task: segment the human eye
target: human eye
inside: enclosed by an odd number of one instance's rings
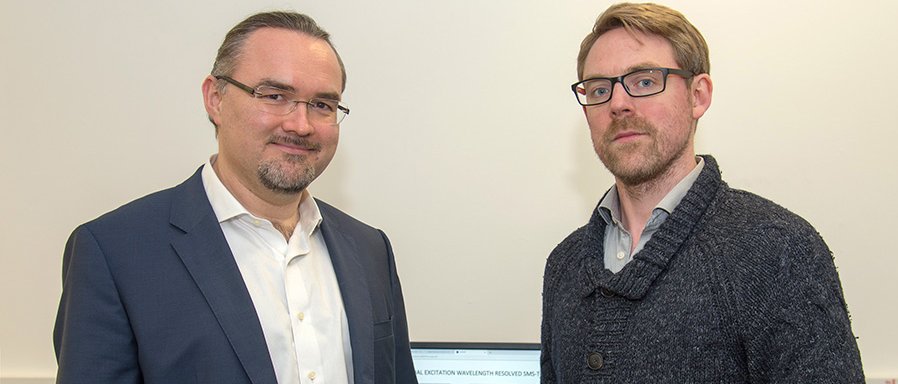
[[[657,82],[653,79],[647,78],[645,79],[640,79],[638,83],[638,85],[644,88],[651,87]]]
[[[588,97],[602,96],[606,94],[610,91],[610,87],[608,86],[608,82],[603,80],[596,80],[592,81],[589,81],[583,84],[580,92]]]
[[[610,92],[610,88],[606,87],[604,87],[598,86],[600,87],[595,87],[591,89],[588,93],[589,95],[597,97],[601,97],[606,95]]]
[[[629,88],[634,89],[643,89],[652,90],[659,87],[662,83],[662,78],[661,80],[662,73],[654,70],[647,70],[645,71],[637,72],[627,76],[626,81]]]
[[[597,80],[588,82],[583,85],[583,93],[588,100],[601,100],[607,98],[611,91],[610,81],[604,80]]]
[[[643,76],[644,77],[640,77],[633,79],[630,83],[631,87],[644,88],[652,88],[657,84],[657,80],[651,77],[647,77]]]
[[[287,92],[279,89],[267,87],[260,87],[256,89],[255,96],[262,101],[269,104],[285,104],[289,102],[291,98]]]
[[[333,114],[337,109],[337,102],[332,100],[313,99],[308,102],[309,108],[317,112],[324,114]]]

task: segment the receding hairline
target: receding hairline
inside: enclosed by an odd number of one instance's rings
[[[341,93],[345,88],[345,80],[343,77],[343,67],[341,59],[334,46],[326,39],[303,31],[276,26],[265,26],[252,31],[243,39],[234,57],[233,66],[227,75],[230,76],[235,72],[243,65],[247,49],[254,42],[254,38],[260,33],[275,31],[283,31],[307,38],[311,41],[317,43],[324,43],[328,50],[330,57],[336,66],[338,78],[340,78],[340,87]],[[277,79],[269,77],[266,77],[258,80],[255,86],[262,85],[273,86],[287,91],[296,92],[293,86],[282,82]],[[336,98],[326,97],[340,101],[340,97]],[[333,96],[330,92],[326,94]],[[324,98],[323,95],[318,97]]]
[[[345,91],[347,78],[345,65],[335,45],[331,39],[331,35],[325,30],[310,16],[293,11],[283,10],[257,13],[248,17],[230,29],[218,49],[211,72],[212,76],[231,75],[237,62],[243,54],[246,41],[257,31],[268,29],[282,29],[297,32],[315,38],[320,39],[327,43],[336,57],[339,65],[342,79],[341,91]]]

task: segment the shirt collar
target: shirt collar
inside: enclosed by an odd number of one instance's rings
[[[698,161],[693,170],[677,183],[653,209],[653,213],[662,210],[668,214],[672,213],[676,207],[688,192],[700,174],[704,166],[704,160],[701,156],[696,156]],[[620,206],[617,188],[615,183],[609,190],[600,202],[598,209],[600,215],[607,224],[619,225],[620,219]]]
[[[610,225],[619,225],[620,215],[620,207],[617,189],[615,183],[601,200],[598,207],[599,213],[605,222]]]
[[[216,160],[217,154],[211,156],[206,162],[202,170],[201,175],[205,191],[218,221],[222,223],[243,215],[251,215],[227,189],[221,181],[215,172],[212,165]]]
[[[248,215],[254,218],[258,218],[247,210],[226,188],[212,167],[217,158],[217,154],[211,156],[206,162],[201,172],[202,181],[208,198],[218,221],[222,223],[244,215]],[[317,203],[307,188],[302,193],[299,207],[300,221],[299,226],[309,237],[323,220]]]
[[[659,202],[655,208],[664,210],[670,215],[680,202],[686,195],[700,174],[704,166],[704,160],[701,156],[696,156],[698,162],[694,169],[672,188],[670,192]]]
[[[316,201],[311,194],[307,188],[303,190],[299,207],[300,219],[300,228],[305,232],[307,236],[311,236],[312,234],[321,223],[323,219]]]

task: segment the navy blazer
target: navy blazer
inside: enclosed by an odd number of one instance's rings
[[[236,383],[275,384],[276,377],[254,305],[204,190],[200,168],[190,179],[175,187],[146,196],[78,227],[67,241],[63,263],[63,291],[53,334],[58,364],[58,383],[161,383]],[[410,353],[405,310],[391,246],[385,234],[320,201],[321,230],[334,266],[348,320],[355,384],[417,383]]]

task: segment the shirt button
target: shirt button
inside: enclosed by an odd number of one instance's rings
[[[626,255],[625,252],[621,251],[619,251],[616,256],[618,260],[622,260],[624,259]]]
[[[591,352],[587,357],[587,363],[588,367],[592,370],[598,370],[602,368],[604,364],[604,360],[602,354],[598,352]]]
[[[310,371],[307,375],[307,376],[309,379],[310,380],[315,380],[317,376],[315,371]]]
[[[298,320],[303,321],[305,316],[304,313],[305,312],[299,312],[297,315]]]

